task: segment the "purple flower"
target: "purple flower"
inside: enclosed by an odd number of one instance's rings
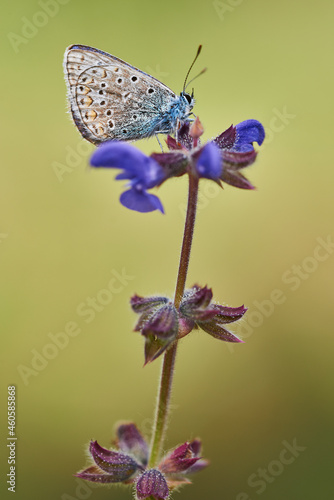
[[[159,210],[163,213],[163,207],[158,197],[147,191],[158,186],[170,178],[188,174],[212,180],[220,184],[222,180],[231,185],[245,189],[254,189],[252,185],[239,171],[254,162],[257,154],[253,146],[254,141],[261,145],[265,135],[263,126],[257,120],[247,120],[229,128],[213,140],[204,145],[200,144],[199,139],[203,132],[203,128],[198,117],[192,125],[188,122],[183,123],[177,135],[177,140],[168,135],[166,142],[169,152],[153,153],[149,157],[134,147],[124,142],[116,141],[103,142],[91,156],[91,166],[96,167],[118,168],[124,171],[116,176],[116,180],[129,180],[128,187],[130,188],[121,194],[120,201],[127,208],[144,213]]]
[[[191,330],[198,327],[208,333],[215,338],[228,342],[243,343],[243,341],[224,327],[225,324],[234,322],[242,318],[247,310],[244,306],[234,308],[217,304],[211,302],[212,298],[212,290],[205,287],[202,288],[195,284],[191,289],[186,291],[180,305],[179,311],[180,317],[183,321],[185,326],[183,336],[187,335]]]
[[[134,147],[124,142],[114,141],[108,141],[99,146],[90,159],[92,167],[105,167],[122,169],[124,171],[116,176],[116,180],[129,180],[128,185],[130,189],[121,194],[120,200],[124,207],[144,213],[156,210],[163,212],[163,207],[158,197],[146,191],[160,184],[164,177],[163,169],[152,159]]]
[[[152,361],[161,355],[170,345],[176,338],[178,334],[178,316],[177,311],[171,300],[166,297],[148,297],[146,298],[135,295],[130,301],[132,309],[141,316],[135,327],[134,331],[140,331],[145,338],[145,364]]]
[[[133,296],[130,301],[132,309],[140,316],[134,330],[139,331],[145,338],[145,364],[158,358],[175,340],[185,337],[194,329],[200,328],[215,338],[228,342],[243,343],[238,337],[223,326],[241,319],[247,310],[244,306],[234,308],[212,303],[213,294],[211,289],[196,285],[187,291],[186,289],[178,311],[169,297],[154,296],[145,298],[137,295]]]
[[[139,478],[136,485],[137,495],[137,499],[141,500],[152,497],[158,500],[162,500],[169,497],[169,489],[166,481],[162,473],[158,470],[154,469],[149,470],[144,472]]]
[[[136,498],[140,500],[151,498],[158,500],[164,500],[168,498],[171,490],[190,482],[186,474],[197,472],[208,465],[208,461],[200,458],[201,444],[199,440],[184,444],[169,452],[155,468],[147,468],[148,458],[148,445],[137,428],[133,423],[119,425],[117,432],[117,450],[109,450],[102,447],[95,441],[91,441],[89,449],[92,465],[76,474],[76,476],[89,481],[104,484],[116,483],[135,484]]]
[[[251,119],[240,123],[234,127],[233,125],[217,137],[212,141],[220,148],[223,161],[223,171],[220,179],[225,182],[233,186],[244,189],[254,189],[254,187],[243,175],[240,170],[250,165],[255,161],[257,154],[252,144],[256,142],[261,145],[265,137],[265,132],[261,123],[256,120]]]

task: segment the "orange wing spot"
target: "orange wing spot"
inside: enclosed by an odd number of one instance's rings
[[[94,128],[95,134],[98,136],[104,135],[105,131],[101,124],[97,124]]]
[[[96,112],[93,110],[88,110],[87,112],[86,110],[84,117],[85,115],[85,119],[89,122],[91,122],[95,120],[97,116],[97,112]]]
[[[79,101],[81,105],[85,108],[89,107],[93,102],[93,99],[91,97],[87,96],[85,97],[80,99]]]
[[[78,85],[77,88],[77,93],[80,95],[85,95],[92,91],[91,90],[89,87],[82,85]]]

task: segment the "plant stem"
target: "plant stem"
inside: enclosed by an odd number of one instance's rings
[[[158,400],[152,437],[150,461],[150,467],[154,467],[156,464],[163,446],[164,437],[167,428],[169,408],[171,393],[174,369],[178,341],[176,340],[169,349],[165,352],[161,373]],[[184,293],[193,236],[196,214],[199,178],[190,171],[189,177],[188,204],[179,267],[175,292],[174,305],[178,309]]]

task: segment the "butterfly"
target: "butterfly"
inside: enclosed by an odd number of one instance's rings
[[[96,145],[108,140],[119,140],[132,141],[150,137],[159,134],[175,133],[180,125],[191,116],[195,101],[193,94],[189,94],[185,91],[187,78],[191,69],[201,50],[201,45],[187,74],[183,89],[179,96],[157,79],[114,56],[89,46],[79,45],[71,45],[66,50],[64,57],[64,70],[72,116],[75,124],[84,138]]]

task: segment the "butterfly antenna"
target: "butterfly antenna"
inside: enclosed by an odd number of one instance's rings
[[[207,68],[203,68],[203,70],[190,80],[184,88],[184,92],[186,89],[190,84],[192,82],[198,77],[207,71]]]
[[[185,91],[186,87],[187,80],[191,70],[193,67],[201,51],[202,47],[202,45],[199,45],[196,55],[186,75],[183,87],[183,92]]]

